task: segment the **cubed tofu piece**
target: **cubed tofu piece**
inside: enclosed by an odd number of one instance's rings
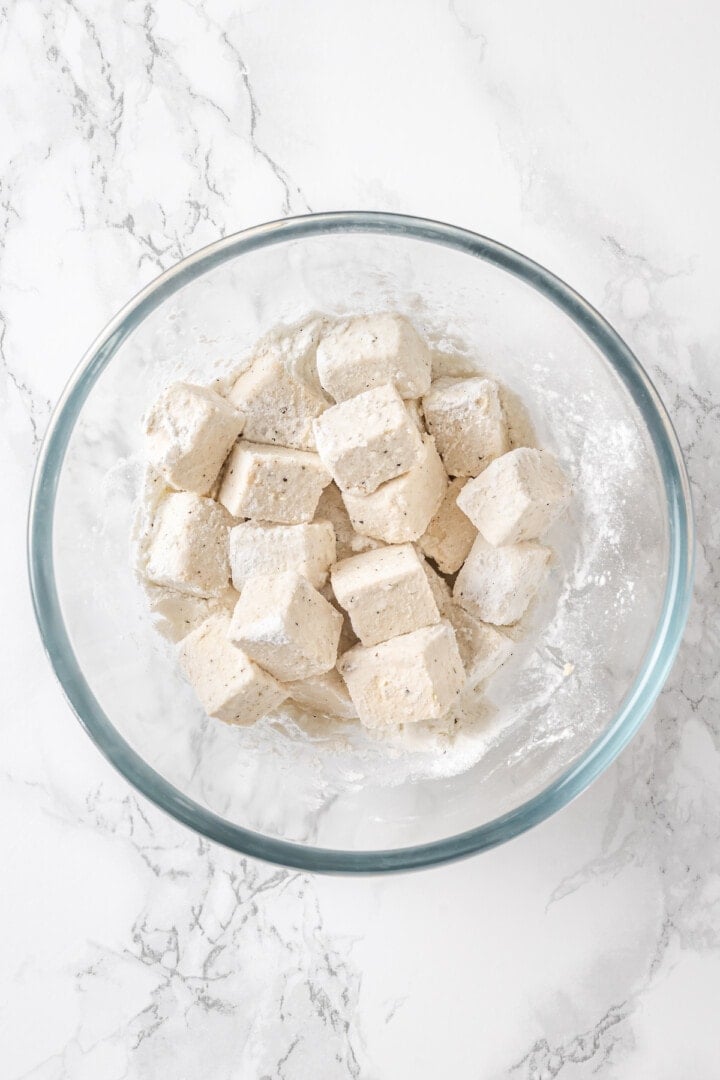
[[[449,609],[452,605],[452,590],[444,578],[418,553],[422,566],[425,575],[431,590],[434,599],[441,616],[445,617]]]
[[[370,646],[440,621],[440,615],[420,558],[411,544],[389,546],[354,556],[335,564],[331,572],[331,581],[334,593],[342,607],[347,610],[354,630],[363,645]]]
[[[466,675],[466,688],[473,690],[481,683],[492,675],[509,657],[513,650],[513,641],[494,626],[483,622],[457,604],[453,604],[448,613],[448,618],[455,631],[458,647]]]
[[[229,456],[217,498],[234,517],[284,524],[310,523],[314,515],[321,492],[331,479],[317,454],[275,446],[265,445],[239,440]]]
[[[355,532],[351,522],[340,491],[336,484],[332,483],[325,488],[320,497],[315,514],[315,521],[327,520],[331,523],[335,531],[336,543],[336,559],[341,560],[355,554],[382,546],[381,542]]]
[[[397,314],[384,313],[357,317],[343,321],[322,338],[317,350],[317,369],[322,386],[338,403],[377,386],[393,383],[403,398],[417,398],[426,393],[430,385],[431,361],[428,347],[407,318]]]
[[[482,621],[498,625],[511,625],[522,617],[543,581],[551,553],[550,549],[533,542],[524,542],[495,548],[486,542],[479,534],[456,580],[453,593],[457,603]]]
[[[428,431],[435,436],[438,451],[450,476],[476,477],[496,458],[505,453],[509,448],[507,424],[497,383],[482,377],[462,379],[444,377],[435,381],[423,399],[423,408]]]
[[[456,478],[450,482],[442,502],[437,512],[430,522],[425,532],[418,540],[418,547],[427,557],[432,559],[443,573],[453,574],[459,569],[467,556],[477,534],[477,530],[457,504],[457,497],[467,481],[463,478]]]
[[[295,681],[324,673],[335,665],[343,620],[341,615],[307,580],[294,570],[274,575],[256,575],[246,581],[234,611],[229,632],[230,640],[265,669],[283,682]]]
[[[311,386],[295,377],[288,369],[286,359],[279,348],[268,348],[256,357],[249,369],[242,373],[235,382],[228,396],[244,419],[244,435],[247,440],[264,444],[275,444],[302,450],[315,450],[312,422],[329,406],[325,396],[314,392]]]
[[[347,492],[342,494],[353,528],[360,534],[367,535],[391,544],[417,540],[422,535],[441,504],[447,485],[447,477],[431,436],[423,436],[423,456],[420,462],[405,474],[388,481],[368,496]]]
[[[248,725],[275,711],[288,696],[288,690],[253,662],[239,649],[229,641],[227,635],[230,624],[230,615],[216,613],[181,641],[179,649],[180,663],[200,702],[208,715],[231,724]]]
[[[307,679],[285,684],[291,699],[301,707],[319,715],[338,718],[349,721],[357,719],[357,713],[344,682],[337,670],[334,668],[324,673]]]
[[[225,459],[243,429],[243,418],[225,399],[211,389],[184,383],[177,383],[168,387],[154,404],[145,418],[146,452],[148,460],[172,487],[202,495],[208,494],[216,481]]]
[[[406,472],[421,460],[423,453],[421,436],[393,385],[385,385],[362,393],[328,409],[313,424],[317,450],[324,465],[342,490],[365,494],[373,492],[382,483]]]
[[[314,587],[319,588],[326,582],[330,565],[335,561],[336,547],[334,530],[330,522],[324,521],[294,525],[272,525],[246,521],[230,529],[229,538],[229,554],[231,575],[235,589],[241,590],[246,580],[256,574],[273,574],[293,569],[307,578]]]
[[[504,545],[537,538],[549,528],[565,507],[569,498],[570,486],[566,476],[551,454],[545,451],[524,447],[513,450],[491,464],[482,475],[468,483],[458,497],[458,505],[470,519],[488,542],[494,545]]]
[[[159,505],[153,521],[151,537],[148,547],[145,576],[152,583],[200,597],[219,596],[228,587],[230,574],[227,550],[229,517],[213,500],[187,492],[172,492]]]
[[[369,728],[381,728],[402,723],[415,723],[442,717],[462,688],[464,681],[464,672],[453,629],[446,620],[370,647],[359,645],[349,650],[339,661],[338,668],[345,681],[361,722]]]
[[[154,626],[162,636],[173,642],[177,642],[201,625],[210,615],[226,613],[230,616],[239,597],[239,593],[229,586],[220,596],[207,598],[195,596],[162,586],[147,584],[145,588],[150,612],[153,618]]]

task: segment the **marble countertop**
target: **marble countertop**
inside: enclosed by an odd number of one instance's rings
[[[720,9],[702,0],[609,0],[604,5],[456,0],[373,2],[262,0],[12,0],[0,10],[0,439],[6,480],[0,569],[7,635],[0,659],[2,671],[0,1055],[6,1080],[114,1080],[170,1076],[180,1080],[449,1077],[472,1080],[700,1080],[720,1076],[717,1006],[720,995],[720,781],[717,461],[720,451],[718,138]],[[90,340],[127,298],[174,261],[221,235],[286,214],[346,208],[389,209],[447,220],[496,237],[536,258],[573,284],[614,323],[649,370],[677,424],[693,483],[699,533],[696,597],[686,640],[666,689],[638,737],[599,781],[561,814],[503,848],[454,866],[390,879],[318,878],[250,862],[200,840],[137,796],[101,757],[70,713],[44,658],[32,616],[24,568],[25,514],[33,464],[52,404]]]

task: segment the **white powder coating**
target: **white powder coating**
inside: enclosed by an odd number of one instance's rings
[[[244,419],[244,437],[252,442],[274,444],[305,450],[315,450],[312,422],[328,407],[328,401],[318,386],[317,391],[289,370],[288,358],[278,346],[265,348],[254,360],[249,369],[240,375],[227,395]]]
[[[227,634],[231,618],[226,615],[213,615],[183,640],[179,648],[180,663],[200,702],[208,715],[230,724],[248,725],[273,712],[288,696],[287,690],[270,675],[255,664],[228,640]]]
[[[443,377],[433,382],[429,392],[423,398],[423,410],[428,430],[435,436],[438,451],[450,476],[476,477],[491,462],[509,449],[508,427],[497,383],[485,378],[460,379]]]
[[[362,393],[328,409],[313,424],[317,450],[323,463],[341,490],[369,495],[384,482],[406,472],[420,461],[423,455],[421,436],[402,399],[393,386],[385,385]]]
[[[336,541],[336,559],[341,560],[355,554],[382,546],[382,542],[356,532],[352,525],[340,491],[335,483],[331,483],[323,490],[317,505],[315,516],[315,521],[328,520],[334,528]]]
[[[358,317],[343,321],[323,337],[317,349],[317,369],[322,386],[338,403],[370,389],[389,383],[393,383],[403,398],[417,398],[426,393],[430,386],[431,360],[428,347],[408,319],[398,314],[385,313]]]
[[[163,586],[148,584],[146,588],[149,610],[153,617],[156,628],[164,637],[173,642],[178,642],[202,624],[206,619],[215,614],[231,614],[240,594],[229,586],[220,596],[207,598],[195,596]]]
[[[513,643],[509,637],[492,625],[482,622],[457,604],[453,603],[448,611],[448,618],[455,631],[456,639],[466,675],[466,689],[475,690],[482,682],[490,677],[511,656],[513,649]]]
[[[210,389],[186,383],[178,382],[168,387],[148,412],[144,423],[147,459],[172,487],[202,495],[209,493],[231,448],[243,429],[243,418],[225,399]]]
[[[340,659],[338,668],[345,681],[361,721],[368,728],[378,728],[441,718],[447,711],[463,687],[464,672],[453,629],[447,621],[436,624],[367,648],[358,644]]]
[[[486,540],[494,545],[512,544],[519,541],[536,539],[545,532],[566,507],[570,493],[570,486],[564,473],[549,452],[520,447],[491,463],[482,475],[468,483],[459,495],[458,504],[482,534]]]
[[[314,515],[321,492],[331,479],[317,454],[280,447],[258,444],[240,440],[233,449],[228,459],[217,498],[234,517],[286,524],[310,522]]]
[[[344,682],[337,670],[333,668],[327,672],[298,681],[285,684],[290,698],[300,706],[320,715],[333,717],[346,721],[358,720],[357,713]]]
[[[449,484],[440,507],[430,522],[425,532],[418,540],[418,546],[428,558],[432,559],[443,573],[451,574],[457,572],[466,558],[477,534],[477,529],[457,504],[457,499],[466,482],[466,478],[455,478]]]
[[[443,465],[431,436],[425,435],[423,439],[423,454],[420,462],[406,473],[382,485],[370,495],[359,495],[349,492],[343,493],[344,502],[354,528],[357,532],[391,544],[417,540],[422,535],[442,502],[448,481]]]
[[[274,574],[289,570],[295,570],[310,581],[313,586],[320,588],[327,580],[330,565],[335,562],[336,548],[335,535],[331,522],[325,521],[294,525],[271,525],[247,521],[231,528],[229,535],[229,557],[232,580],[235,588],[240,591],[248,578],[257,574]]]
[[[411,544],[388,547],[354,556],[335,565],[332,570],[332,587],[339,602],[349,613],[353,628],[363,645],[370,646],[440,621],[440,615],[420,559]]]
[[[260,665],[284,683],[321,674],[335,666],[343,619],[339,612],[304,578],[292,570],[275,575],[256,575],[245,582],[228,631],[230,639]]]
[[[456,580],[453,595],[457,603],[482,621],[498,625],[510,625],[518,621],[524,614],[544,579],[551,552],[548,548],[534,542],[525,542],[495,548],[478,535],[472,549]]]
[[[228,587],[230,574],[227,550],[229,517],[215,501],[191,493],[179,492],[168,494],[159,504],[152,523],[145,574],[149,582],[198,597],[220,596]]]

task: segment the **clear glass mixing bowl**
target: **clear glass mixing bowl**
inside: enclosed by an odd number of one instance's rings
[[[308,216],[265,225],[221,240],[184,260],[154,281],[123,309],[90,348],[59,402],[42,448],[31,499],[28,560],[36,613],[47,653],[74,711],[102,752],[141,793],[191,828],[245,854],[310,870],[358,872],[397,870],[434,864],[492,847],[531,827],[567,803],[605,769],[636,731],[668,675],[686,620],[692,577],[692,516],[686,472],[675,434],[653,385],[622,339],[579,295],[544,268],[496,242],[445,224],[388,214],[344,213]],[[468,369],[493,372],[529,406],[540,444],[555,450],[575,479],[571,516],[548,538],[556,553],[552,579],[533,611],[523,643],[491,684],[491,715],[481,748],[469,739],[444,755],[394,752],[366,741],[349,745],[261,724],[257,729],[230,728],[205,718],[177,670],[171,648],[154,632],[131,567],[129,537],[141,475],[140,417],[161,387],[179,375],[204,382],[224,370],[267,330],[317,311],[336,314],[389,308],[409,313],[439,350],[459,350]]]

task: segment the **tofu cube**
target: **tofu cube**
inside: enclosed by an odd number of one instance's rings
[[[294,525],[272,525],[246,521],[230,529],[229,538],[229,555],[231,575],[234,587],[240,591],[247,579],[256,574],[274,574],[289,570],[295,570],[310,581],[314,587],[319,588],[326,582],[330,565],[335,561],[336,547],[334,530],[330,522],[324,521]]]
[[[448,612],[448,618],[455,631],[459,652],[466,672],[466,689],[473,690],[481,683],[492,675],[509,657],[513,650],[513,643],[509,637],[490,624],[484,623],[458,605],[454,603]]]
[[[210,617],[181,641],[179,649],[180,663],[200,702],[208,715],[230,724],[249,725],[274,711],[288,696],[288,691],[270,675],[255,664],[239,649],[228,640],[227,633],[230,623],[229,614],[217,614]]]
[[[347,610],[354,630],[363,645],[370,646],[440,621],[440,614],[421,561],[411,544],[389,546],[354,556],[335,564],[331,572],[332,588],[341,606]]]
[[[469,482],[458,497],[458,504],[489,543],[497,546],[535,539],[545,532],[566,506],[570,492],[569,482],[552,455],[545,451],[524,447],[513,450],[491,464],[481,476]]]
[[[316,510],[315,521],[325,520],[330,522],[334,528],[336,540],[336,559],[341,560],[355,554],[382,546],[380,541],[356,533],[351,522],[340,491],[336,484],[332,483],[325,488],[320,497]]]
[[[551,552],[548,548],[533,542],[526,542],[494,548],[479,535],[455,582],[453,596],[459,605],[482,621],[498,625],[511,625],[522,617],[543,581]]]
[[[321,492],[331,479],[317,454],[297,450],[254,443],[240,439],[229,456],[217,498],[234,517],[284,524],[310,523],[314,515]]]
[[[462,688],[464,681],[464,672],[453,629],[446,620],[370,647],[358,645],[348,651],[339,661],[338,668],[345,681],[361,722],[369,728],[382,728],[440,718],[444,715]]]
[[[343,321],[322,338],[317,349],[317,369],[322,387],[338,402],[349,399],[369,389],[390,383],[394,384],[402,398],[418,398],[429,390],[431,374],[431,357],[427,346],[408,319],[398,314],[383,313],[358,317]]]
[[[421,436],[397,391],[389,384],[362,393],[328,409],[313,424],[317,451],[324,465],[342,490],[365,494],[373,492],[382,483],[407,471],[419,462],[423,453]]]
[[[318,715],[333,717],[349,721],[357,719],[357,713],[344,682],[337,670],[334,668],[324,673],[307,679],[285,684],[290,697],[296,704]]]
[[[442,502],[437,512],[430,522],[425,533],[418,539],[418,547],[427,557],[432,559],[443,573],[453,574],[459,569],[467,556],[477,534],[477,530],[457,504],[457,498],[467,481],[463,478],[456,478],[450,482]]]
[[[146,584],[146,592],[149,608],[155,626],[159,633],[172,642],[178,642],[199,626],[211,615],[222,613],[231,614],[240,595],[230,586],[219,596],[210,598],[194,596],[163,586]]]
[[[227,550],[229,520],[225,511],[212,500],[187,492],[173,492],[166,496],[159,505],[153,520],[151,536],[148,547],[145,577],[153,583],[198,597],[219,596],[228,587],[230,574]]]
[[[294,570],[274,575],[255,575],[246,581],[233,614],[229,632],[230,640],[270,673],[283,682],[295,681],[324,673],[335,665],[343,620],[341,614],[303,577]]]
[[[426,530],[430,521],[440,507],[447,485],[447,477],[431,435],[423,438],[423,455],[419,463],[403,475],[388,481],[370,495],[360,495],[350,492],[343,493],[344,502],[354,528],[359,534],[367,535],[391,544],[417,540]]]
[[[257,443],[281,445],[302,450],[315,450],[312,422],[328,407],[328,400],[291,373],[280,349],[270,347],[256,357],[249,369],[242,373],[235,382],[228,396],[244,419],[244,438]]]
[[[147,459],[161,474],[171,487],[204,495],[210,492],[229,452],[243,429],[243,418],[224,398],[210,389],[180,382],[168,387],[148,412],[144,423]]]
[[[435,436],[438,451],[450,476],[477,477],[489,463],[509,449],[507,424],[497,383],[485,378],[459,378],[443,377],[435,381],[423,399],[423,408],[428,431]]]

